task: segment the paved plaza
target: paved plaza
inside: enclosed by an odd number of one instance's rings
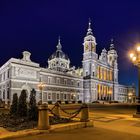
[[[65,139],[69,140],[73,139],[74,140],[86,139],[87,140],[99,140],[103,139],[114,140],[120,139],[127,140],[139,140],[140,138],[140,119],[132,117],[135,112],[135,107],[133,106],[124,106],[120,105],[116,106],[112,105],[92,105],[92,106],[90,109],[90,119],[93,120],[94,120],[94,127],[92,128],[85,128],[68,131],[62,131],[64,132],[46,134],[34,136],[30,136],[21,138],[13,139],[16,140],[47,140],[54,140],[58,139],[65,140]]]

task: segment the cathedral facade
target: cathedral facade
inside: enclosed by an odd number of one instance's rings
[[[59,38],[56,48],[56,51],[49,57],[48,62],[48,67],[46,68],[41,67],[38,63],[33,62],[30,57],[31,53],[27,51],[23,52],[23,59],[12,58],[3,65],[0,69],[0,99],[5,102],[9,102],[11,103],[14,93],[17,93],[19,97],[22,90],[26,90],[27,94],[27,99],[29,99],[31,89],[35,89],[36,91],[37,101],[41,100],[44,102],[52,101],[54,103],[58,101],[66,102],[65,101],[71,102],[76,101],[74,102],[80,101],[90,103],[98,100],[107,101],[111,101],[128,102],[129,96],[135,96],[135,87],[131,86],[120,85],[118,79],[118,71],[119,73],[117,57],[118,58],[117,52],[112,39],[109,50],[103,49],[99,56],[96,52],[96,39],[93,34],[91,28],[91,24],[89,21],[89,25],[86,36],[85,35],[83,46],[83,55],[82,68],[70,67],[70,60],[68,56],[63,52],[61,43]],[[45,84],[41,92],[38,86],[40,83]]]

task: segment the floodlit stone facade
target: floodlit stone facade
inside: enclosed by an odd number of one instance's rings
[[[12,58],[7,62],[0,68],[0,100],[7,102],[11,102],[14,93],[20,94],[23,89],[27,91],[27,98],[29,99],[31,89],[35,89],[37,93],[37,102],[43,97],[43,102],[53,101],[51,102],[62,101],[62,102],[69,101],[69,102],[76,101],[91,102],[99,100],[108,101],[113,100],[121,102],[127,102],[129,98],[131,92],[135,97],[135,88],[132,86],[128,86],[120,85],[118,81],[118,64],[117,60],[118,56],[112,39],[109,50],[103,49],[99,56],[96,52],[96,45],[97,45],[95,37],[93,35],[90,21],[88,29],[85,39],[84,37],[83,50],[84,50],[83,55],[82,68],[70,67],[70,60],[66,54],[62,50],[62,46],[59,38],[57,47],[55,52],[49,57],[48,62],[48,67],[46,68],[41,67],[38,63],[33,62],[30,57],[32,53],[25,51],[23,53],[23,58],[21,59]],[[43,89],[43,96],[40,95],[40,91],[38,87],[40,81],[46,85]]]

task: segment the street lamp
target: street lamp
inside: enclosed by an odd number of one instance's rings
[[[44,87],[47,87],[45,86],[47,85],[42,82],[41,81],[38,85],[38,87],[41,93],[41,105],[43,102],[43,91]]]
[[[138,95],[137,102],[138,104],[136,106],[136,114],[132,115],[135,117],[140,117],[140,103],[139,105],[140,101],[140,45],[137,45],[136,50],[135,50],[129,54],[131,60],[134,65],[138,67]]]
[[[132,93],[128,93],[128,98],[130,103],[132,103],[132,98],[133,94]]]

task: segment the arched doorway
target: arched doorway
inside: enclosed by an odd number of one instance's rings
[[[23,85],[21,89],[22,90],[26,90],[26,95],[27,93],[26,97],[27,95],[27,101],[29,101],[31,89],[27,83]]]

